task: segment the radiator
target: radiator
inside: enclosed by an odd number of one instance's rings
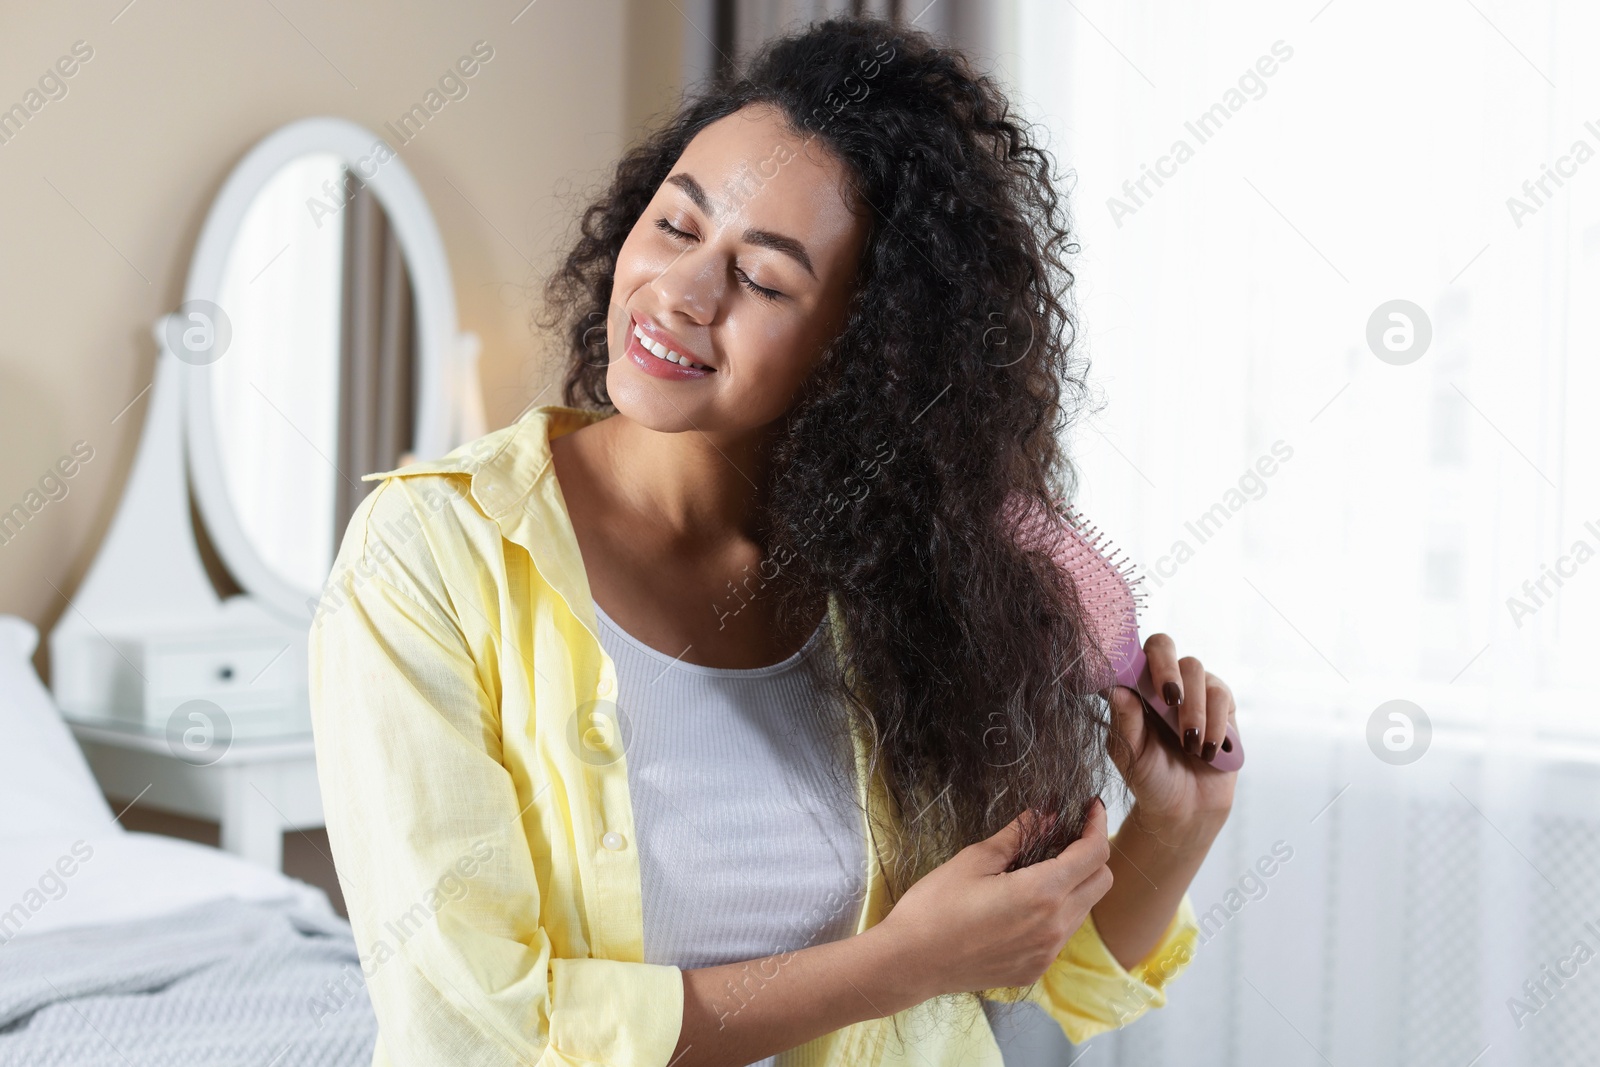
[[[1249,722],[1248,757],[1231,819],[1190,891],[1205,934],[1191,968],[1168,986],[1168,1005],[1075,1049],[1043,1014],[1032,1009],[996,1023],[1008,1067],[1110,1067],[1295,1067],[1301,1065],[1424,1067],[1589,1067],[1600,1062],[1600,749],[1510,735],[1487,745],[1481,732],[1438,725],[1426,754],[1408,766],[1387,766],[1368,750],[1364,719]]]

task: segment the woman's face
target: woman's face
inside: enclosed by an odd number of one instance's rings
[[[844,326],[867,226],[852,208],[846,167],[818,142],[809,145],[789,130],[776,109],[748,107],[706,127],[691,141],[624,242],[616,265],[608,327],[607,392],[621,415],[663,433],[695,430],[734,439],[774,422],[789,409],[799,388]]]

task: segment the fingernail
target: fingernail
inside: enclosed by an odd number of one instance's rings
[[[1183,746],[1186,751],[1192,753],[1198,752],[1199,747],[1198,734],[1198,730],[1194,728],[1185,729],[1183,740]]]
[[[1231,752],[1233,749],[1231,739],[1225,738],[1221,745],[1222,752]]]
[[[1168,707],[1177,707],[1181,702],[1182,695],[1181,690],[1177,683],[1169,681],[1164,683],[1162,693]]]
[[[1214,760],[1218,747],[1216,742],[1207,741],[1203,746],[1201,752],[1201,758],[1208,762]]]

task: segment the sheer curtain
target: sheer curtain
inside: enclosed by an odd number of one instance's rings
[[[1142,631],[1166,631],[1235,689],[1248,756],[1235,816],[1191,895],[1210,920],[1200,959],[1171,988],[1172,1004],[1084,1049],[1017,1054],[1012,1062],[1179,1064],[1592,1064],[1600,1041],[1600,723],[1590,668],[1600,634],[1600,433],[1590,410],[1600,397],[1600,78],[1590,53],[1600,38],[1600,10],[1576,0],[1173,4],[1136,0],[1020,0],[995,7],[1010,36],[1001,70],[1071,176],[1083,345],[1104,405],[1071,439],[1083,476],[1079,505],[1143,567],[1150,595]],[[1258,860],[1291,852],[1264,878]]]

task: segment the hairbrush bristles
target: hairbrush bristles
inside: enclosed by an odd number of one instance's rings
[[[1074,530],[1078,531],[1087,545],[1099,553],[1124,579],[1136,599],[1142,600],[1143,590],[1135,588],[1143,580],[1131,558],[1124,557],[1122,550],[1118,548],[1095,527],[1082,521],[1070,507],[1063,507],[1062,513]]]
[[[1046,549],[1069,581],[1078,598],[1090,642],[1102,655],[1105,671],[1089,673],[1087,680],[1095,693],[1119,685],[1138,693],[1146,709],[1164,723],[1172,743],[1181,747],[1177,708],[1153,703],[1157,696],[1138,692],[1140,684],[1150,684],[1148,665],[1139,635],[1138,616],[1144,605],[1145,593],[1140,570],[1095,527],[1064,501],[1052,500],[1055,523],[1017,495],[1010,510],[1024,544]],[[1235,725],[1226,726],[1225,738],[1210,760],[1210,766],[1219,771],[1237,771],[1245,758]]]
[[[1058,500],[1053,503],[1069,537],[1056,558],[1068,570],[1084,608],[1091,617],[1102,648],[1110,648],[1128,630],[1137,628],[1139,613],[1145,608],[1146,594],[1142,576],[1136,564],[1111,542],[1104,533],[1078,513],[1070,504]],[[1075,541],[1078,547],[1075,552],[1070,542]]]

